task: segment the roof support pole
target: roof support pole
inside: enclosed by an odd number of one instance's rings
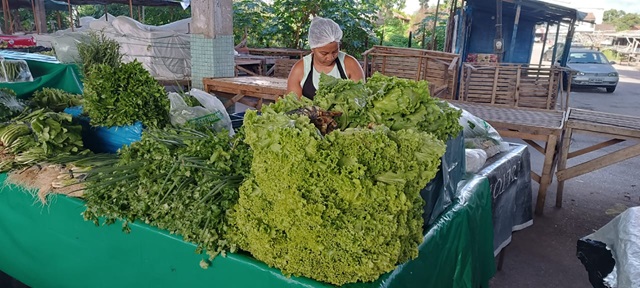
[[[75,27],[73,20],[72,6],[71,5],[70,0],[67,0],[68,4],[69,16],[71,31],[74,32],[74,25]]]
[[[542,63],[546,46],[548,33],[549,28],[550,24],[549,22],[546,23],[545,34],[542,41],[543,41],[543,44],[540,56],[539,63],[539,64],[537,65],[542,66]]]
[[[503,62],[503,49],[504,43],[503,39],[502,18],[502,0],[496,0],[496,25],[495,23],[496,31],[494,43],[494,52],[497,54],[498,62]]]
[[[9,19],[7,6],[8,4],[7,0],[2,0],[2,5],[4,24],[4,29],[5,33],[9,33],[10,26],[9,25]]]
[[[511,62],[515,62],[513,58],[514,56],[514,52],[516,44],[517,35],[520,16],[521,10],[521,5],[519,2],[517,5],[516,12],[513,29],[508,57]]]
[[[8,0],[6,0],[6,7],[9,23],[8,33],[11,35],[12,35],[14,31],[13,28],[13,20],[12,18],[10,5]]]
[[[38,24],[38,20],[37,13],[34,0],[31,0],[32,10],[34,19],[35,27],[36,25],[36,30],[37,34],[40,34],[40,28]]]
[[[561,61],[560,65],[561,67],[565,67],[569,56],[569,52],[571,47],[571,45],[575,31],[576,16],[573,17],[571,21],[568,32],[566,38],[562,56],[561,57]]]
[[[190,27],[191,31],[190,37],[192,68],[192,74],[191,79],[192,87],[200,89],[204,89],[203,78],[211,77],[215,78],[234,77],[236,68],[235,64],[234,49],[233,22],[233,0],[191,0],[191,13],[192,19]]]
[[[37,0],[33,1],[35,5],[35,18],[37,19],[36,24],[37,29],[38,33],[47,33],[48,30],[47,23],[46,15],[45,2],[44,0]]]
[[[62,29],[62,23],[60,11],[56,11],[57,25],[57,29],[60,30]]]
[[[559,35],[560,30],[561,22],[557,22],[556,24],[557,26],[553,51],[552,57],[551,61],[552,60],[551,64],[552,66],[556,64],[557,47]]]
[[[105,21],[109,22],[108,21],[108,9],[106,3],[104,6]]]

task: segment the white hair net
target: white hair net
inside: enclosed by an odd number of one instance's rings
[[[314,17],[310,25],[308,37],[310,48],[314,48],[321,47],[333,42],[340,42],[342,38],[343,34],[342,30],[337,23],[330,19],[319,17]]]

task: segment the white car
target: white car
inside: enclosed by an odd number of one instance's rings
[[[619,80],[619,75],[615,68],[611,65],[616,62],[610,62],[603,53],[594,50],[586,49],[571,49],[567,63],[567,67],[573,70],[573,73],[571,85],[572,87],[600,87],[605,88],[608,93],[613,93],[615,90]],[[567,83],[565,81],[565,88]]]

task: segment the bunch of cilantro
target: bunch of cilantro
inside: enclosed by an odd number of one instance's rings
[[[90,119],[92,125],[108,127],[130,125],[140,120],[147,127],[153,128],[164,127],[169,121],[169,109],[170,104],[164,88],[152,76],[138,60],[114,67],[102,64],[92,66],[90,75],[85,78],[84,95],[84,107]]]
[[[227,211],[236,204],[238,197],[238,188],[249,172],[251,152],[242,140],[241,132],[230,138],[227,131],[215,132],[204,127],[178,128],[148,129],[144,131],[141,140],[123,148],[118,152],[118,157],[98,166],[92,164],[85,182],[85,197],[87,209],[83,213],[85,219],[98,224],[102,218],[109,224],[120,218],[125,221],[124,230],[128,231],[127,221],[132,222],[138,220],[182,236],[184,240],[198,244],[197,253],[205,250],[212,258],[220,252],[235,249],[233,245],[226,240],[227,220]]]
[[[241,184],[238,202],[229,218],[232,229],[228,238],[258,259],[288,275],[299,275],[338,285],[360,281],[373,281],[381,275],[394,269],[398,264],[417,257],[417,248],[422,239],[422,208],[424,204],[419,192],[436,174],[446,146],[430,134],[411,129],[390,130],[382,124],[373,128],[346,128],[321,136],[306,116],[285,114],[283,110],[306,105],[289,96],[284,100],[263,109],[260,116],[254,111],[248,111],[244,120],[245,142],[250,146],[253,153],[250,176]]]

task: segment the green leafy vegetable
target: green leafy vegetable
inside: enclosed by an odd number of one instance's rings
[[[78,43],[77,47],[81,62],[82,73],[85,77],[89,77],[89,75],[94,66],[102,64],[115,68],[116,68],[121,64],[122,56],[120,52],[120,44],[116,41],[105,36],[104,33],[91,31],[87,39]]]
[[[81,105],[82,103],[82,99],[80,95],[74,94],[69,93],[59,89],[51,88],[42,88],[44,89],[35,92],[30,100],[30,106],[33,108],[48,108],[56,112],[62,112],[66,108]]]
[[[86,154],[88,150],[84,150],[81,133],[82,127],[72,122],[72,118],[70,114],[53,112],[45,109],[40,109],[30,113],[26,113],[13,119],[12,122],[5,125],[0,128],[0,139],[3,149],[3,159],[0,164],[0,170],[5,171],[25,165],[33,164],[54,156],[82,154]]]
[[[16,94],[13,90],[6,88],[0,88],[0,122],[8,121],[13,117],[22,112],[25,106],[20,100],[16,98]]]
[[[242,142],[241,133],[236,134],[236,138],[230,138],[227,131],[216,133],[204,128],[193,129],[187,128],[146,129],[141,140],[122,149],[116,163],[92,168],[87,176],[85,197],[87,202],[87,209],[84,213],[85,219],[93,221],[97,224],[99,217],[106,217],[108,223],[113,223],[117,218],[132,222],[138,219],[149,224],[182,236],[184,240],[198,244],[198,252],[205,250],[212,257],[226,249],[234,250],[235,246],[226,240],[224,234],[228,228],[226,212],[237,202],[239,185],[249,172],[251,153],[247,145]]]
[[[240,199],[230,218],[235,229],[230,237],[243,249],[251,252],[254,257],[289,274],[301,275],[337,285],[359,281],[373,281],[386,272],[393,270],[395,266],[417,256],[417,247],[422,239],[422,208],[424,203],[418,192],[436,175],[446,145],[427,133],[410,130],[392,131],[381,125],[373,129],[357,128],[334,131],[322,137],[306,116],[288,115],[263,110],[261,117],[254,111],[248,111],[244,118],[245,141],[253,151],[250,177],[240,186]]]
[[[123,64],[118,67],[113,67],[106,65],[98,65],[93,68],[92,72],[85,80],[85,88],[84,92],[85,102],[85,109],[93,126],[120,126],[133,124],[137,121],[141,121],[145,126],[153,128],[165,126],[169,121],[169,111],[170,103],[164,89],[139,62],[135,61]]]
[[[462,129],[458,121],[461,115],[461,111],[450,106],[444,101],[430,97],[428,86],[427,82],[385,76],[377,72],[368,79],[366,84],[356,83],[350,80],[343,80],[327,76],[321,77],[318,91],[314,99],[314,104],[331,111],[338,111],[343,112],[343,116],[337,118],[341,128],[365,127],[369,124],[383,124],[395,131],[403,129],[415,129],[433,134],[439,139],[446,141],[450,137],[456,137]]]

